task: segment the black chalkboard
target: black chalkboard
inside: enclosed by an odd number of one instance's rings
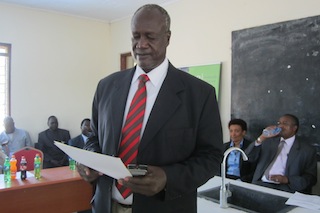
[[[301,139],[317,147],[319,155],[320,133],[320,16],[316,16],[257,27],[232,32],[232,85],[231,118],[241,118],[247,121],[248,125],[248,138],[253,140],[260,135],[263,128],[271,124],[275,124],[280,116],[287,113],[296,115],[300,121],[300,128],[298,134]]]

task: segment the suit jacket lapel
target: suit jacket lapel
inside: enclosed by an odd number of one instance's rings
[[[288,156],[286,166],[286,174],[287,174],[289,166],[293,164],[294,160],[299,156],[300,145],[298,140],[296,138],[288,154]]]
[[[125,73],[124,74],[114,82],[113,93],[111,97],[111,104],[112,120],[111,118],[112,124],[112,129],[114,137],[114,140],[117,145],[114,147],[116,148],[115,153],[117,153],[117,149],[119,144],[120,139],[123,120],[124,119],[123,117],[126,104],[127,98],[135,68],[133,68],[129,71],[121,71]]]
[[[184,85],[179,81],[179,77],[176,72],[182,72],[174,68],[170,63],[167,75],[160,90],[157,98],[154,105],[149,117],[145,130],[140,142],[139,149],[139,153],[150,143],[152,143],[152,139],[154,136],[172,115],[177,109],[181,102],[177,95],[177,93],[184,89]]]

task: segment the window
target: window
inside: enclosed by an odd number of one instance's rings
[[[10,69],[11,49],[11,44],[0,43],[0,123],[1,123],[1,125],[3,120],[6,115],[10,115]],[[2,124],[1,126],[0,124],[0,129],[1,131],[4,129]]]

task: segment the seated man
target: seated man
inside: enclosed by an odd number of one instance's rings
[[[245,138],[245,137],[247,130],[247,124],[244,120],[240,119],[233,119],[231,120],[230,120],[228,125],[230,137],[230,141],[224,144],[224,151],[231,147],[236,147],[245,150],[251,142]],[[227,178],[236,179],[240,179],[247,182],[251,182],[251,178],[246,176],[242,175],[242,171],[240,171],[240,168],[243,162],[242,157],[239,151],[231,151],[227,158],[226,165],[226,176]]]
[[[27,131],[20,129],[16,128],[15,125],[13,118],[9,116],[8,116],[4,118],[4,126],[5,130],[0,134],[0,143],[2,146],[3,151],[4,151],[7,156],[11,157],[13,153],[22,148],[26,146],[30,146],[33,147],[33,144]]]
[[[281,129],[281,132],[268,136],[260,135],[257,140],[249,145],[245,152],[249,158],[248,162],[243,162],[243,167],[252,166],[253,164],[255,169],[254,173],[252,183],[272,188],[290,192],[292,193],[296,191],[304,193],[311,193],[311,187],[317,183],[317,167],[316,150],[311,145],[299,140],[296,134],[299,128],[299,119],[295,116],[290,114],[286,114],[279,118],[278,125]],[[271,126],[266,129],[276,128],[275,126]]]
[[[88,118],[86,118],[82,120],[81,125],[81,134],[76,137],[69,140],[68,145],[70,145],[79,148],[83,148],[89,136],[91,136],[92,132],[90,125],[90,119]]]
[[[43,152],[44,156],[43,163],[43,168],[50,168],[63,166],[67,166],[68,164],[68,156],[56,146],[54,145],[54,141],[58,141],[63,143],[67,143],[70,139],[70,134],[68,130],[58,128],[58,121],[56,117],[54,116],[50,116],[47,123],[49,128],[43,132],[39,133],[38,141],[38,145],[39,149]]]

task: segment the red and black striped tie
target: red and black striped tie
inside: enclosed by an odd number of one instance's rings
[[[149,79],[147,75],[143,74],[139,76],[139,83],[138,88],[132,100],[126,119],[122,132],[121,142],[119,148],[118,156],[120,157],[126,167],[129,163],[130,164],[136,163],[136,157],[138,152],[138,148],[139,144],[142,125],[145,112],[146,100],[146,88],[145,84]],[[132,193],[130,189],[123,186],[119,184],[116,184],[117,187],[124,199],[131,195]]]

